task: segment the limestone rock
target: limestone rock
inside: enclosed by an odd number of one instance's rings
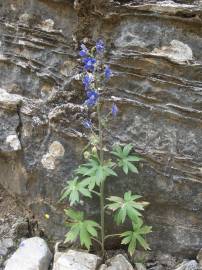
[[[146,270],[146,266],[145,268],[144,264],[140,263],[137,263],[135,264],[136,270]]]
[[[6,143],[8,143],[13,150],[16,151],[21,149],[21,145],[19,139],[17,135],[9,135],[6,139]]]
[[[118,254],[107,262],[107,265],[110,265],[105,269],[110,270],[133,270],[133,267],[132,266],[128,261],[122,254]]]
[[[23,97],[19,95],[15,94],[11,94],[9,93],[4,89],[0,88],[0,106],[1,108],[15,110],[20,103],[23,99]]]
[[[180,265],[175,268],[175,270],[198,270],[199,268],[199,267],[196,261],[194,260],[190,260],[192,261],[185,261],[180,264]]]
[[[100,257],[96,256],[97,255],[90,254],[86,252],[81,252],[73,250],[68,250],[68,251],[64,253],[60,252],[56,252],[55,256],[54,257],[54,261],[53,270],[96,270],[101,261]]]
[[[197,260],[200,266],[202,267],[202,250],[201,248],[197,255]]]
[[[160,49],[154,49],[152,53],[160,56],[164,56],[167,57],[172,60],[179,63],[191,60],[193,60],[193,55],[192,50],[188,45],[183,43],[183,42],[177,40],[173,40],[170,42],[170,46],[165,46]]]
[[[42,239],[38,237],[32,237],[34,238],[27,239],[22,242],[17,250],[8,260],[6,264],[5,270],[48,270],[49,265],[52,257],[52,255],[45,241]]]

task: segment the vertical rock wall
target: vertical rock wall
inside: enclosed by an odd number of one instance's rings
[[[114,75],[108,87],[109,94],[104,98],[107,109],[115,99],[120,109],[120,113],[117,119],[113,122],[106,138],[106,143],[111,144],[116,141],[122,143],[133,142],[136,150],[144,159],[139,169],[140,175],[126,178],[122,175],[107,187],[108,191],[121,194],[126,190],[130,189],[143,195],[151,204],[147,211],[147,222],[152,225],[154,231],[150,238],[152,248],[168,252],[193,253],[202,246],[202,141],[201,137],[202,119],[202,6],[200,1],[99,1],[86,1],[16,0],[0,1],[0,122],[0,182],[9,192],[22,200],[29,206],[45,227],[49,235],[55,238],[60,238],[64,235],[62,205],[57,204],[60,192],[75,166],[81,162],[80,152],[86,141],[88,135],[82,125],[82,120],[88,113],[82,105],[84,98],[82,88],[75,76],[79,69],[78,53],[77,48],[79,42],[84,39],[90,42],[100,36],[106,40],[108,53],[106,60],[112,67]],[[92,215],[96,214],[96,210],[90,202],[86,208]],[[51,219],[45,222],[44,213],[49,213]]]

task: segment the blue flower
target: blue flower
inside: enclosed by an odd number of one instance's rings
[[[111,111],[112,115],[112,116],[116,117],[116,116],[118,112],[118,108],[115,103],[114,105],[113,103]]]
[[[91,76],[88,74],[86,74],[83,79],[83,85],[84,85],[86,90],[89,89],[90,85],[93,80],[93,76]]]
[[[95,58],[87,57],[83,59],[84,66],[85,70],[90,71],[94,71],[94,64],[96,63],[96,59]]]
[[[81,46],[81,51],[80,49],[79,55],[82,57],[86,57],[87,56],[89,52],[85,45],[83,43]]]
[[[88,90],[90,91],[87,91],[87,96],[88,98],[85,102],[85,104],[89,107],[94,107],[92,106],[96,105],[96,103],[99,97],[99,95],[96,91],[92,90]]]
[[[96,52],[99,54],[103,53],[105,48],[104,45],[104,44],[103,40],[99,39],[96,43]]]
[[[111,76],[112,73],[110,67],[107,65],[105,68],[105,76],[106,80],[109,80]]]
[[[92,128],[92,124],[91,120],[87,120],[87,119],[83,121],[83,126],[88,129]]]

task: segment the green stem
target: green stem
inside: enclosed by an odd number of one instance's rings
[[[101,246],[102,246],[102,243],[97,239],[93,237],[90,239],[92,239],[96,242]]]
[[[100,197],[100,193],[93,190],[91,190],[89,191],[95,194],[99,197]]]
[[[104,181],[102,181],[100,187],[100,211],[101,229],[101,248],[102,256],[104,259],[105,251],[105,247],[104,243],[105,239],[105,218],[104,213],[105,215],[104,206]],[[101,124],[101,113],[100,102],[98,102],[97,106],[97,110],[99,129],[99,143],[100,163],[102,167],[104,160],[103,143],[102,122]]]
[[[119,236],[122,234],[113,234],[105,236],[105,240],[108,238]]]

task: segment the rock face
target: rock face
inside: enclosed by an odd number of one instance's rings
[[[52,255],[47,245],[44,240],[38,237],[32,237],[34,238],[27,239],[22,242],[17,250],[8,260],[6,264],[5,270],[48,270],[52,256]]]
[[[173,253],[193,254],[202,247],[202,143],[201,139],[202,117],[202,9],[201,0],[157,1],[144,0],[132,1],[127,0],[123,1],[85,0],[81,1],[59,0],[12,0],[0,2],[0,122],[0,183],[13,195],[23,200],[44,226],[49,235],[57,239],[62,238],[66,230],[63,226],[63,206],[57,203],[64,184],[77,164],[81,162],[80,152],[87,140],[88,134],[81,124],[88,113],[82,105],[84,98],[83,90],[76,77],[79,67],[77,44],[84,38],[89,42],[100,36],[106,40],[108,53],[107,60],[113,70],[113,77],[107,90],[113,97],[105,96],[105,108],[111,107],[111,103],[115,100],[120,110],[117,119],[111,123],[111,131],[105,139],[108,144],[115,142],[125,143],[133,142],[135,151],[145,159],[139,167],[140,175],[125,178],[122,174],[107,187],[107,192],[122,195],[125,190],[131,190],[142,195],[151,203],[146,212],[147,223],[153,226],[153,232],[149,237],[151,248]],[[85,207],[89,213],[96,214],[97,208],[92,203]],[[45,214],[50,216],[49,221],[44,218]]]

